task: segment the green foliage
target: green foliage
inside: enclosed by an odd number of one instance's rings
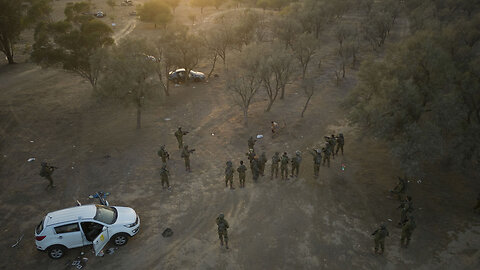
[[[180,2],[180,0],[165,0],[165,3],[170,6],[173,11],[174,13],[176,9],[179,6]]]
[[[173,19],[173,17],[170,6],[159,0],[152,0],[139,7],[137,11],[141,21],[154,23],[156,28],[157,25],[164,27]]]
[[[101,98],[117,100],[123,102],[128,105],[133,104],[137,110],[137,128],[141,128],[141,111],[145,104],[145,100],[153,91],[155,84],[151,77],[155,74],[155,61],[151,56],[153,49],[149,46],[145,40],[126,40],[117,46],[113,46],[104,56],[106,59],[104,75],[99,82],[100,86],[98,93]]]
[[[35,41],[31,57],[34,62],[46,66],[50,66],[60,64],[66,70],[76,73],[84,78],[88,79],[94,89],[95,89],[98,77],[98,70],[94,69],[91,64],[90,59],[96,52],[99,49],[113,44],[113,40],[111,36],[113,32],[109,26],[99,20],[92,18],[80,24],[74,23],[75,20],[67,20],[49,23],[44,23],[37,26],[34,37]]]
[[[8,60],[9,65],[14,63],[14,46],[21,32],[27,28],[32,26],[37,22],[48,16],[51,11],[50,4],[51,0],[0,0],[0,51],[4,53]]]
[[[383,61],[376,62],[371,59],[362,64],[358,76],[359,81],[357,87],[350,94],[346,104],[350,109],[349,117],[352,122],[360,126],[365,133],[388,141],[393,154],[400,160],[405,172],[410,175],[417,175],[422,172],[422,164],[447,158],[462,165],[469,165],[477,169],[480,161],[480,101],[480,70],[479,66],[480,58],[476,50],[480,37],[477,30],[475,35],[475,24],[478,30],[478,20],[460,20],[440,30],[418,31],[389,51]],[[464,29],[471,29],[473,34],[466,39],[461,34]]]
[[[214,0],[190,0],[190,5],[194,7],[199,7],[201,11],[201,13],[203,13],[203,9],[208,6],[213,6],[214,4]]]

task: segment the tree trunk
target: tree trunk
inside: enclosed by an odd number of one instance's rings
[[[267,107],[265,111],[265,112],[269,112],[270,111],[273,104],[275,100],[276,99],[269,99],[269,102]]]
[[[8,63],[9,64],[15,64],[13,56],[13,46],[12,46],[10,41],[7,38],[7,40],[3,42],[1,42],[5,44],[1,44],[3,48],[1,51],[4,52],[5,56],[7,57]]]
[[[342,78],[345,78],[345,61],[343,61],[342,64]]]
[[[245,127],[246,126],[248,126],[248,108],[243,108],[244,118]]]
[[[141,128],[141,106],[137,105],[137,124],[136,128],[139,129]]]
[[[301,115],[302,119],[304,117],[304,113],[306,110],[310,100],[312,96],[313,95],[309,95],[307,100],[302,111]]]
[[[284,98],[285,90],[285,86],[286,85],[282,86],[280,99],[283,100]]]
[[[211,69],[207,77],[208,80],[211,76],[215,68],[216,63],[218,55],[219,54],[215,54],[213,61],[213,64]]]

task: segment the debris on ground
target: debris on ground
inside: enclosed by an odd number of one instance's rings
[[[164,118],[165,121],[170,121],[172,119],[170,118]]]
[[[32,157],[28,159],[27,162],[32,162],[36,160],[36,158],[34,157]]]
[[[255,137],[258,139],[260,139],[264,137],[262,134],[259,134]]]
[[[24,234],[22,234],[19,238],[16,243],[11,246],[13,248],[17,246],[23,238],[24,236]]]
[[[72,262],[71,266],[73,266],[77,269],[81,269],[86,266],[86,262],[88,261],[88,258],[79,256]]]
[[[169,228],[167,228],[163,231],[162,236],[166,238],[167,237],[169,237],[173,235],[173,231]]]
[[[105,252],[105,254],[111,254],[115,253],[115,250],[119,248],[112,248],[114,247],[107,249]]]

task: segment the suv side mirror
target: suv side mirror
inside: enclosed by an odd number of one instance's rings
[[[107,229],[107,227],[105,226],[103,226],[102,231],[106,231]]]

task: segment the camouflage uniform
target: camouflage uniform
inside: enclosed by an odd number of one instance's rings
[[[402,226],[406,223],[408,219],[407,215],[413,212],[414,209],[413,206],[412,198],[409,196],[407,196],[407,199],[401,203],[399,207],[396,209],[400,209],[401,207],[401,215],[400,222],[398,223],[401,227]]]
[[[374,236],[375,248],[375,253],[379,253],[378,252],[379,247],[381,250],[380,254],[382,254],[384,251],[384,247],[385,237],[390,235],[385,225],[381,225],[381,227],[371,234]]]
[[[326,146],[327,147],[322,148],[323,156],[323,166],[325,166],[325,162],[327,162],[328,167],[330,167],[330,158],[331,152],[330,147]]]
[[[296,176],[294,177],[298,177],[300,164],[302,160],[301,153],[300,151],[296,151],[296,156],[291,159],[292,170],[291,171],[291,177]]]
[[[181,149],[182,149],[183,145],[183,136],[189,133],[187,132],[189,131],[182,131],[180,126],[177,131],[174,134],[178,142],[178,148]]]
[[[328,144],[329,144],[332,157],[333,160],[335,156],[335,151],[336,139],[334,135],[332,134],[330,138],[328,140]]]
[[[265,164],[267,163],[267,159],[265,153],[266,152],[263,152],[260,157],[259,160],[259,165],[260,175],[263,176],[264,176]]]
[[[190,164],[190,160],[189,158],[191,153],[193,153],[194,149],[190,150],[188,149],[188,145],[185,145],[182,151],[181,155],[182,159],[183,157],[185,162],[186,171],[190,172],[191,171]]]
[[[225,241],[226,249],[228,249],[228,233],[227,229],[229,228],[229,225],[225,218],[224,220],[224,215],[222,214],[220,214],[216,219],[217,228],[221,246],[223,246],[223,242]]]
[[[402,178],[398,177],[399,181],[393,190],[390,190],[391,193],[397,196],[399,200],[403,200],[407,187],[407,180]]]
[[[289,160],[288,156],[286,152],[285,151],[281,158],[281,175],[282,179],[288,179],[288,166]]]
[[[408,246],[411,239],[411,236],[416,227],[416,225],[413,216],[410,216],[410,217],[407,222],[403,225],[402,229],[401,238],[401,246],[409,247]]]
[[[322,156],[321,151],[317,150],[316,150],[309,152],[311,153],[313,157],[314,169],[314,176],[317,177],[319,176],[319,171],[322,160]]]
[[[161,157],[163,163],[166,163],[169,158],[169,154],[165,149],[165,145],[162,145],[160,149],[157,154]]]
[[[258,157],[255,157],[251,163],[251,168],[253,176],[253,179],[255,183],[256,181],[257,183],[260,172],[259,163]]]
[[[248,140],[248,145],[249,149],[254,149],[254,147],[256,140],[251,136]]]
[[[340,132],[339,137],[336,138],[337,146],[336,153],[337,155],[340,149],[341,149],[341,152],[343,156],[344,150],[344,144],[345,142],[344,137],[342,133],[341,134]]]
[[[239,177],[240,187],[243,188],[245,187],[245,183],[246,173],[245,173],[247,169],[245,165],[244,166],[243,161],[240,161],[240,165],[237,169],[238,174],[239,172]]]
[[[253,162],[256,155],[253,149],[250,149],[248,153],[246,153],[246,155],[250,163],[250,167],[252,170],[252,162]]]
[[[163,165],[160,171],[161,180],[162,186],[162,188],[165,188],[165,183],[167,188],[169,188],[170,187],[169,182],[169,172],[166,167],[166,165]]]
[[[271,174],[271,178],[272,180],[275,172],[275,178],[278,178],[279,163],[280,161],[279,153],[277,152],[276,151],[273,157],[272,157]]]
[[[225,179],[226,187],[228,187],[228,182],[230,182],[230,189],[233,189],[233,176],[234,172],[233,165],[231,161],[227,161],[226,163],[227,167],[225,169]]]
[[[52,166],[48,166],[46,162],[42,162],[41,165],[41,167],[40,176],[46,178],[49,182],[48,186],[46,188],[53,188],[57,187],[53,184],[53,180],[51,176],[53,173],[55,169],[56,168]]]

